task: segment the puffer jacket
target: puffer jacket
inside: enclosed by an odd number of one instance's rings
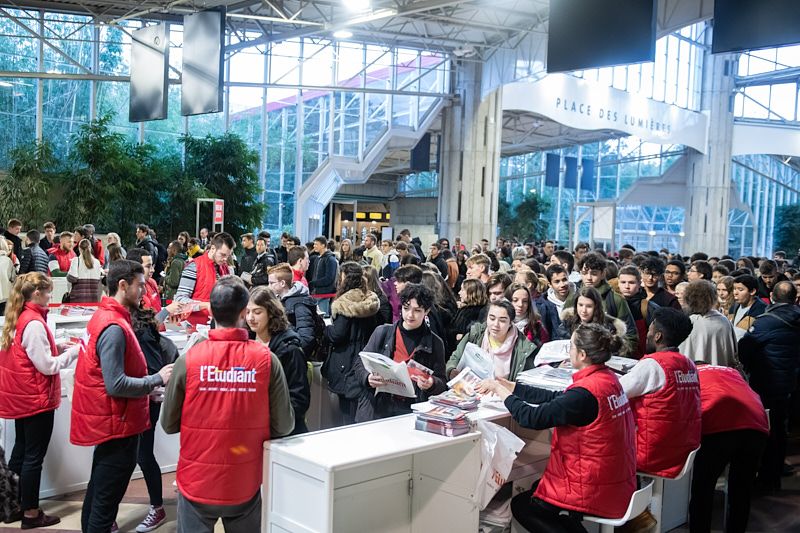
[[[301,281],[295,281],[288,293],[281,298],[281,302],[286,310],[287,318],[289,319],[292,329],[299,335],[303,349],[306,354],[310,354],[311,348],[314,343],[315,337],[313,312],[314,314],[317,308],[317,304],[315,299],[309,295],[308,289]]]
[[[516,377],[520,372],[533,368],[535,357],[538,352],[539,347],[528,340],[525,335],[518,335],[513,349],[510,368],[509,381],[515,381]],[[448,361],[446,365],[446,374],[449,378],[451,372],[456,369],[465,349],[467,343],[471,343],[480,347],[487,328],[487,323],[475,323],[470,329],[469,333],[463,337],[459,343],[457,348]]]
[[[766,311],[755,320],[752,326],[739,341],[738,350],[740,360],[749,374],[751,388],[761,396],[785,396],[795,390],[800,362],[800,310],[792,304],[779,303],[767,306]]]
[[[331,347],[331,351],[322,368],[322,374],[328,381],[329,390],[350,399],[356,399],[363,389],[354,374],[353,363],[369,340],[377,325],[376,315],[380,307],[380,302],[375,292],[353,289],[336,298],[331,305],[332,324],[325,327],[324,335]]]
[[[48,265],[48,254],[43,250],[41,248],[38,243],[35,243],[22,250],[20,254],[20,266],[19,273],[24,274],[32,272],[39,272],[47,275],[49,270]]]

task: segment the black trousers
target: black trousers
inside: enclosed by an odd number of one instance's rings
[[[156,427],[159,418],[161,403],[150,401],[149,404],[151,428],[141,434],[137,462],[141,469],[147,488],[150,501],[150,505],[158,507],[163,505],[163,501],[162,480],[160,468],[154,455],[154,439]]]
[[[82,509],[81,520],[81,527],[82,533],[108,533],[116,517],[120,503],[128,486],[132,474],[136,466],[140,435],[135,435],[130,437],[115,439],[99,444],[94,450],[91,475]]]
[[[339,403],[339,407],[342,417],[343,425],[350,425],[355,423],[356,411],[358,403],[358,399],[348,399],[344,394],[338,394]]]
[[[10,470],[19,475],[21,505],[23,510],[39,509],[39,493],[43,461],[47,451],[51,437],[54,423],[54,411],[47,411],[33,416],[15,419],[15,426],[16,438],[8,466]]]
[[[745,532],[749,520],[751,492],[763,449],[767,440],[767,435],[759,431],[746,429],[705,435],[701,438],[701,447],[695,458],[689,512],[690,533],[705,533],[710,532],[715,488],[718,478],[730,463],[728,478],[728,506],[725,510],[726,533]]]
[[[779,488],[786,454],[789,405],[789,395],[785,395],[776,397],[760,396],[765,409],[769,409],[770,434],[765,447],[758,473],[759,485]]]
[[[582,514],[572,511],[568,511],[532,496],[538,485],[538,480],[531,490],[519,494],[511,500],[511,509],[513,516],[521,526],[531,533],[587,533],[582,524]]]

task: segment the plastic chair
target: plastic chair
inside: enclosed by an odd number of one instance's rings
[[[626,513],[623,517],[616,519],[607,518],[591,515],[584,515],[584,521],[589,522],[593,522],[599,524],[601,533],[613,533],[615,527],[621,526],[633,518],[644,512],[651,500],[653,492],[654,480],[651,478],[643,487],[633,493]]]
[[[657,522],[656,527],[653,533],[661,533],[662,517],[662,509],[664,486],[664,479],[677,481],[684,477],[691,470],[696,455],[701,446],[699,446],[689,454],[683,467],[679,474],[673,478],[667,478],[642,472],[637,472],[638,475],[650,479],[654,482],[651,502],[650,507],[650,511]],[[687,494],[687,501],[690,495]]]

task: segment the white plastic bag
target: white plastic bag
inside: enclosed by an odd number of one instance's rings
[[[492,355],[482,349],[478,346],[472,343],[466,343],[462,356],[457,366],[456,370],[460,372],[465,367],[470,367],[475,374],[481,379],[489,379],[494,377],[494,363]]]
[[[475,494],[475,498],[480,510],[484,510],[494,496],[506,482],[517,455],[525,445],[524,441],[505,428],[491,422],[479,420],[477,426],[482,435],[482,467],[479,475],[478,484]]]

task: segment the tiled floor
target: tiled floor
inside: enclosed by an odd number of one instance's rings
[[[800,533],[800,473],[782,480],[783,490],[777,495],[754,498],[751,509],[751,516],[747,531],[753,533]],[[40,531],[51,533],[74,533],[80,531],[80,513],[84,492],[79,492],[61,497],[43,500],[41,504],[46,513],[62,517],[62,522],[53,528],[45,528]],[[121,505],[117,520],[121,532],[132,532],[148,512],[149,499],[144,481],[140,479],[131,482]],[[158,529],[158,533],[174,533],[176,529],[177,490],[173,483],[175,474],[164,474],[163,479],[163,489],[164,503],[168,519],[166,523]],[[800,472],[800,431],[795,431],[790,435],[787,462],[791,464]],[[722,532],[722,515],[723,493],[718,491],[715,506],[712,533]],[[19,523],[8,525],[0,523],[0,531],[4,532],[19,531]],[[671,530],[675,533],[688,533],[688,527],[684,526]],[[214,532],[225,531],[219,521]]]

